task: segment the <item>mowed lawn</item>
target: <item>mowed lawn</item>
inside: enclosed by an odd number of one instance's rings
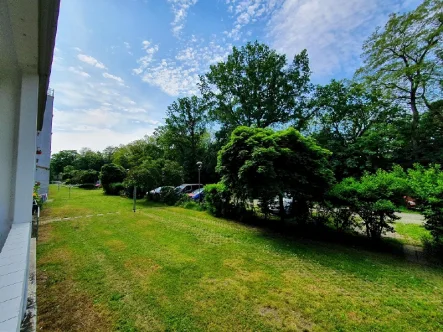
[[[165,331],[270,331],[277,330],[300,331],[433,331],[443,330],[443,269],[410,263],[402,257],[333,244],[293,238],[210,216],[204,212],[199,212],[173,207],[151,206],[139,200],[137,213],[132,213],[132,200],[116,197],[107,197],[97,190],[72,189],[70,200],[66,187],[57,192],[57,187],[52,186],[50,196],[53,201],[46,204],[42,220],[76,217],[76,219],[57,221],[41,225],[38,243],[37,261],[38,329],[44,331]]]

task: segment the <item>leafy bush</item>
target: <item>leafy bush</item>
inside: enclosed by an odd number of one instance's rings
[[[100,173],[94,170],[86,170],[84,171],[79,171],[78,182],[79,183],[81,188],[95,188],[95,184],[97,181]]]
[[[180,205],[180,206],[186,209],[188,209],[198,211],[203,211],[205,207],[198,203],[193,200],[188,200],[181,204]]]
[[[204,192],[205,208],[213,215],[217,217],[225,217],[229,215],[232,208],[231,202],[231,193],[223,183],[218,183],[216,184],[209,184],[204,187]]]
[[[176,205],[179,200],[181,199],[181,195],[173,188],[169,187],[163,187],[161,191],[159,197],[159,201],[164,204],[172,206],[172,205]]]
[[[334,198],[336,202],[340,202],[340,205],[349,207],[350,211],[354,212],[360,216],[366,229],[366,233],[369,238],[378,239],[387,231],[394,231],[392,225],[395,220],[399,219],[395,214],[397,208],[402,202],[402,196],[407,190],[407,182],[397,174],[397,170],[390,172],[379,170],[374,174],[366,174],[359,180],[352,178],[348,178],[333,187],[329,194]]]
[[[120,193],[115,191],[115,188],[111,188],[111,184],[119,183],[123,187],[122,183],[126,175],[126,171],[120,166],[110,163],[112,164],[107,164],[102,167],[100,175],[101,184],[106,194],[111,195],[117,195]],[[124,188],[120,189],[123,190]]]
[[[332,201],[325,201],[317,206],[317,214],[315,219],[317,223],[326,224],[332,226],[336,230],[340,232],[345,232],[350,231],[359,226],[359,223],[356,217],[355,212],[346,206],[337,202]]]
[[[122,191],[123,192],[125,191],[125,187],[123,183],[118,182],[116,183],[112,183],[107,186],[107,190],[106,194],[111,195],[120,195]]]
[[[166,186],[161,189],[160,193],[157,193],[153,194],[149,193],[148,192],[147,199],[151,201],[163,203],[170,206],[181,204],[178,202],[183,201],[184,203],[182,195],[176,191],[174,187],[173,187]],[[189,199],[188,195],[183,195],[187,198],[188,201]]]
[[[443,248],[443,172],[440,165],[433,165],[427,168],[415,164],[413,169],[408,169],[407,176],[408,183],[412,191],[412,195],[419,199],[420,206],[425,219],[425,228],[428,229],[433,237],[433,245],[439,247]]]

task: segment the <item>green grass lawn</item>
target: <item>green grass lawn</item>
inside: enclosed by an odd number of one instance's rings
[[[407,244],[418,246],[422,246],[422,238],[430,238],[431,236],[429,231],[425,229],[422,225],[412,224],[401,223],[397,222],[394,226],[396,233],[402,236],[400,242]]]
[[[57,331],[81,330],[86,331],[164,331],[259,331],[285,330],[298,331],[435,331],[443,329],[443,270],[436,267],[416,265],[399,256],[292,237],[212,217],[205,213],[173,207],[152,206],[139,200],[137,213],[132,212],[132,201],[123,198],[102,196],[102,192],[73,189],[69,200],[66,188],[51,187],[50,198],[54,200],[47,204],[43,213],[43,220],[75,216],[80,218],[41,225],[37,253],[38,303],[38,330]]]

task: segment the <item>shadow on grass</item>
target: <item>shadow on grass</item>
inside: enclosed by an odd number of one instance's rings
[[[427,259],[425,264],[408,260],[404,252],[402,243],[394,239],[382,239],[378,241],[374,241],[358,233],[347,233],[339,232],[326,226],[317,226],[313,224],[300,225],[292,221],[266,220],[259,218],[248,218],[248,220],[234,222],[261,230],[261,237],[267,240],[275,251],[289,253],[314,262],[330,269],[343,271],[358,276],[363,279],[376,281],[381,278],[388,279],[395,283],[403,283],[416,286],[421,282],[421,278],[411,281],[408,273],[397,272],[410,269],[412,263],[419,270],[433,271],[438,274],[443,276],[443,265],[434,259]]]
[[[255,216],[246,218],[242,220],[231,220],[237,223],[257,228],[261,230],[264,237],[276,238],[292,243],[295,241],[310,242],[314,241],[326,244],[341,246],[347,249],[362,249],[373,252],[380,253],[384,253],[400,257],[404,257],[403,248],[403,244],[399,241],[395,239],[391,239],[383,238],[379,240],[372,240],[363,235],[356,232],[341,232],[331,228],[326,225],[310,223],[301,224],[292,220],[282,221],[278,219],[270,219],[266,220],[259,217]]]

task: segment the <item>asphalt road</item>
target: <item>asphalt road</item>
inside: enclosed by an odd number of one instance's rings
[[[424,218],[423,216],[419,214],[407,213],[397,213],[397,215],[402,219],[395,221],[398,222],[409,224],[418,224],[420,225],[424,223]]]

